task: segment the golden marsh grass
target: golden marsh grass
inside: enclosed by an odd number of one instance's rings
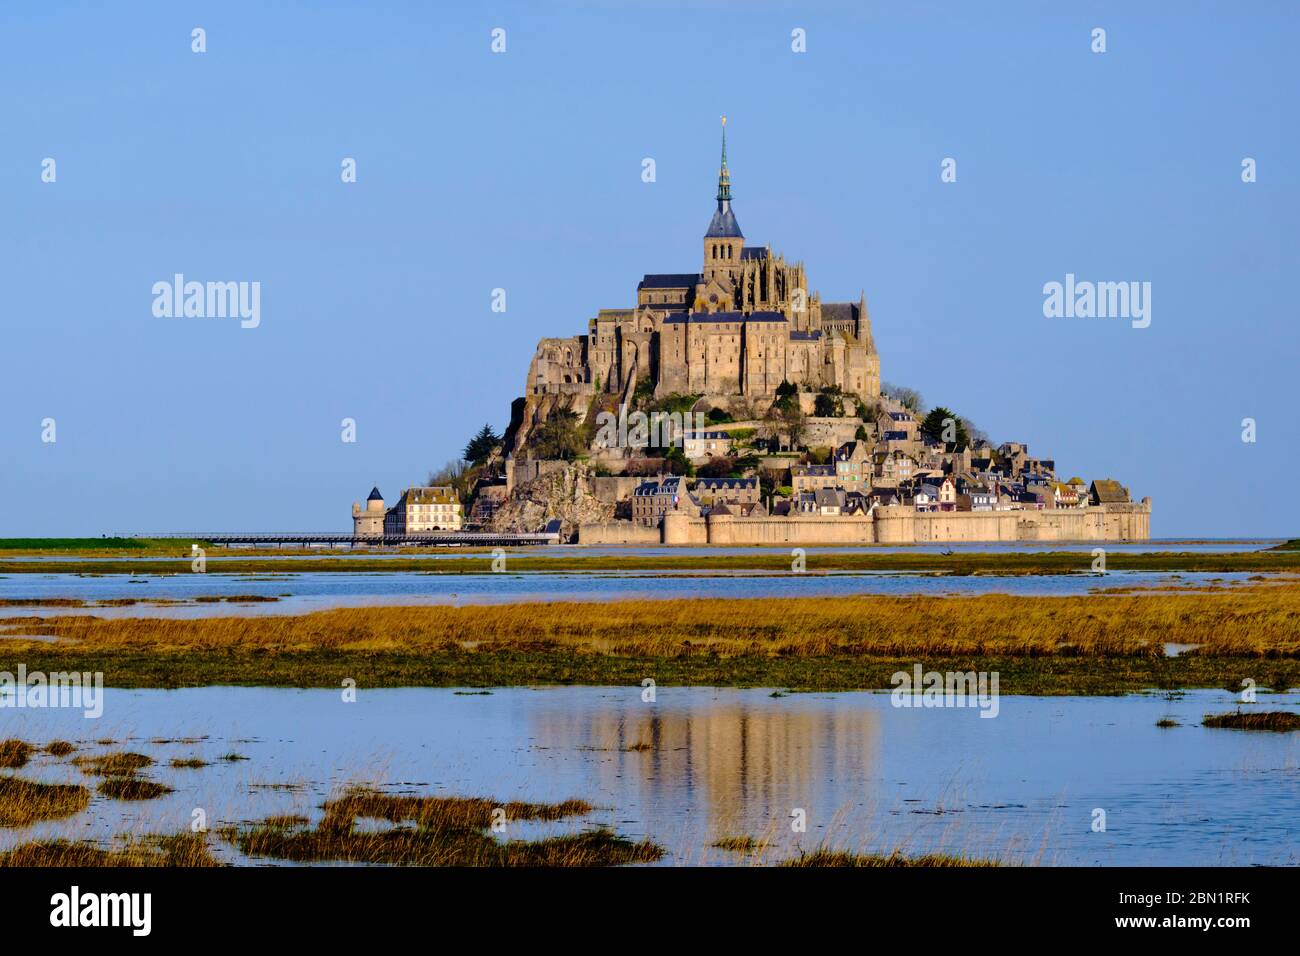
[[[662,857],[662,849],[648,841],[632,842],[604,828],[531,840],[498,840],[490,833],[496,810],[504,811],[504,821],[557,820],[589,813],[592,806],[574,799],[557,804],[499,803],[480,798],[394,796],[356,788],[324,804],[325,815],[313,829],[299,816],[272,818],[253,825],[227,829],[221,834],[247,855],[303,862],[310,861],[430,866],[602,866],[654,861]],[[357,829],[357,821],[364,819],[394,824],[383,829]]]
[[[885,596],[536,603],[496,605],[343,608],[303,615],[185,619],[62,617],[0,621],[0,653],[33,669],[103,671],[110,686],[176,687],[225,683],[271,686],[336,686],[347,677],[365,686],[483,687],[525,684],[624,684],[652,676],[660,683],[840,690],[889,687],[890,674],[924,660],[948,669],[1000,671],[1003,693],[1114,693],[1150,687],[1234,686],[1245,676],[1277,691],[1300,683],[1300,587],[1271,581],[1219,591],[1047,597],[992,594],[959,597]],[[1191,648],[1176,658],[1165,657],[1166,643]]]
[[[901,655],[1161,655],[1165,641],[1199,645],[1198,653],[1228,656],[1300,657],[1300,588],[1265,586],[1210,593],[1152,594],[1136,596],[1023,597],[994,594],[969,597],[879,596],[658,601],[566,602],[449,607],[439,606],[345,608],[298,616],[180,619],[62,617],[20,624],[24,633],[62,638],[53,643],[13,638],[5,643],[10,650],[147,651],[158,653],[289,653],[314,650],[378,652],[462,651],[555,650],[654,658],[709,654],[726,655],[817,656],[826,654]]]
[[[52,840],[26,843],[0,854],[0,867],[212,867],[222,865],[211,853],[204,834],[183,833],[170,836],[129,839],[116,846],[102,847],[86,841]]]
[[[1225,592],[1092,597],[1012,597],[1002,593],[973,597],[815,597],[726,600],[571,602],[478,606],[354,607],[292,617],[175,619],[55,618],[22,624],[24,632],[63,639],[54,644],[10,638],[11,650],[64,648],[214,653],[291,653],[297,650],[357,650],[361,652],[461,650],[470,642],[480,651],[541,649],[641,657],[672,657],[688,654],[815,656],[822,654],[1025,654],[1157,656],[1167,642],[1200,645],[1200,653],[1222,656],[1300,657],[1300,587],[1257,587]]]
[[[1205,716],[1202,722],[1204,727],[1217,728],[1268,731],[1282,732],[1300,730],[1300,714],[1282,711],[1249,713],[1241,712]]]
[[[85,786],[41,783],[9,775],[0,775],[0,826],[7,827],[25,826],[39,821],[66,818],[81,812],[89,805],[90,793]]]

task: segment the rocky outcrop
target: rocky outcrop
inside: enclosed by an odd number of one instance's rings
[[[594,494],[591,472],[585,464],[576,463],[561,470],[543,475],[514,489],[510,498],[502,504],[493,517],[490,530],[501,532],[534,533],[543,531],[549,522],[559,519],[561,540],[573,540],[581,524],[611,521],[614,517],[615,507],[599,500]]]

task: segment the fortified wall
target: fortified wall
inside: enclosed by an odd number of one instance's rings
[[[734,546],[738,545],[887,544],[1014,542],[1140,541],[1150,539],[1150,498],[1139,504],[1111,504],[1073,509],[922,513],[903,506],[879,507],[869,516],[815,516],[742,518],[732,515],[693,516],[682,514],[667,514],[659,528],[640,526],[624,521],[581,525],[579,532],[579,544]]]

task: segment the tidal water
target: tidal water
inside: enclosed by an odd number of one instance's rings
[[[297,614],[337,607],[433,604],[451,605],[537,601],[599,601],[621,599],[649,599],[838,596],[865,594],[945,596],[994,593],[1053,596],[1081,595],[1104,589],[1153,588],[1240,584],[1255,575],[1246,573],[1115,571],[1104,574],[951,576],[893,572],[772,573],[750,572],[630,572],[441,574],[430,572],[328,572],[225,574],[211,569],[204,573],[181,572],[169,575],[96,575],[24,573],[0,576],[0,598],[13,602],[67,597],[89,602],[134,598],[141,603],[120,607],[50,607],[14,605],[0,608],[0,617],[88,614],[104,617],[196,617],[220,615]],[[248,595],[277,599],[268,603],[147,604],[151,601],[193,601],[200,597]]]
[[[220,687],[179,690],[107,690],[103,717],[90,721],[74,710],[1,710],[5,735],[39,743],[68,738],[92,753],[130,748],[159,761],[144,774],[176,789],[154,801],[123,803],[96,796],[86,812],[70,820],[0,831],[0,847],[47,836],[109,841],[113,836],[188,830],[194,808],[204,808],[210,827],[290,812],[318,820],[322,801],[350,783],[366,783],[394,793],[550,801],[579,797],[598,807],[590,817],[537,827],[519,825],[506,836],[525,837],[601,825],[666,847],[665,864],[743,864],[751,858],[710,846],[722,838],[748,836],[767,841],[766,863],[821,846],[865,852],[954,852],[1032,865],[1294,865],[1300,862],[1300,734],[1202,729],[1202,716],[1238,707],[1226,690],[1095,698],[1003,696],[992,720],[975,709],[896,708],[886,692],[776,695],[764,690],[659,687],[652,703],[635,687],[504,688],[479,695],[445,689],[360,690],[354,704],[335,691]],[[65,759],[40,756],[18,774],[52,782],[89,781]],[[217,758],[233,751],[248,758],[191,771],[167,768],[171,757]],[[1262,694],[1256,707],[1275,711],[1300,708],[1300,694]],[[245,859],[214,839],[228,862],[263,863]],[[790,823],[802,809],[807,832],[795,833]],[[1183,726],[1159,730],[1161,718],[1174,718]],[[1105,831],[1094,830],[1098,810],[1105,812]]]
[[[945,553],[1016,553],[1089,552],[1099,545],[1095,542],[979,542],[975,543],[938,543],[907,545],[877,545],[805,547],[807,554],[884,553],[938,554]],[[754,555],[788,554],[791,548],[782,546],[720,547],[658,546],[605,546],[556,545],[505,549],[511,553],[554,557]],[[1281,544],[1285,539],[1231,538],[1213,539],[1191,539],[1169,538],[1135,542],[1111,542],[1104,544],[1108,552],[1141,553],[1220,553],[1261,551]],[[276,554],[273,547],[257,553],[256,560],[302,561],[332,556],[381,561],[385,560],[419,558],[452,559],[481,555],[485,550],[454,547],[399,551],[321,547],[306,554]],[[5,561],[29,562],[105,561],[102,555],[74,554],[28,554],[4,556]],[[208,551],[207,561],[248,560],[248,555],[227,556],[218,548]],[[157,554],[135,555],[127,554],[113,556],[114,561],[159,561]],[[178,563],[187,563],[190,558],[177,558]]]

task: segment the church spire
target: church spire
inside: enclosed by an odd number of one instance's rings
[[[731,209],[731,194],[729,172],[727,164],[725,131],[726,117],[722,116],[722,153],[718,181],[717,206],[705,238],[744,238]]]
[[[717,201],[721,202],[725,201],[729,202],[731,198],[730,189],[729,173],[727,164],[725,128],[727,120],[725,114],[721,117],[722,133],[722,141],[721,162],[719,175]]]

